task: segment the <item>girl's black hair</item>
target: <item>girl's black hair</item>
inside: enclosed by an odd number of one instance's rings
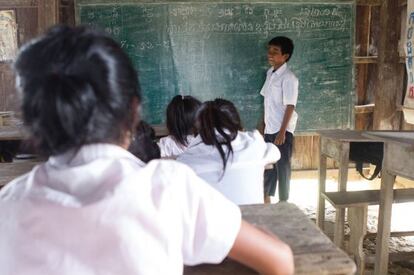
[[[196,118],[196,124],[198,133],[205,144],[215,146],[219,152],[223,165],[223,172],[225,171],[229,157],[233,154],[233,149],[231,143],[237,136],[239,130],[242,130],[242,126],[239,114],[233,103],[227,100],[218,98],[213,101],[207,101],[203,103],[198,112]],[[223,149],[223,145],[227,148],[227,152]]]
[[[100,143],[122,143],[128,131],[133,132],[135,126],[137,111],[132,108],[140,104],[140,89],[137,74],[131,62],[119,45],[115,41],[104,34],[85,27],[56,26],[51,29],[43,36],[23,46],[14,65],[17,77],[16,83],[23,96],[22,108],[24,121],[30,131],[39,150],[46,155],[53,155],[61,153],[73,148],[80,148],[83,144]]]
[[[194,124],[195,115],[198,109],[202,102],[191,96],[186,96],[176,95],[171,101],[167,107],[167,118],[166,122],[167,128],[169,132],[177,142],[186,147],[188,144],[187,136],[192,134],[196,134]]]
[[[144,121],[140,121],[139,125],[136,128],[136,132],[134,137],[127,151],[129,151],[141,160],[146,163],[154,159],[159,159],[161,156],[159,147],[155,140],[156,140],[155,130],[148,124]]]

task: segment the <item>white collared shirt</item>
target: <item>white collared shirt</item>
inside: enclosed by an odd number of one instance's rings
[[[146,166],[127,151],[118,146],[106,144],[85,145],[78,152],[70,152],[54,157],[5,186],[0,193],[0,275],[35,274],[83,275],[110,274],[182,274],[183,263],[191,265],[203,262],[218,263],[228,254],[240,229],[241,217],[238,207],[226,199],[194,174],[191,170],[183,165],[171,160],[153,160]]]
[[[266,143],[258,131],[250,132],[239,131],[237,136],[232,142],[233,153],[228,160],[226,169],[223,176],[223,165],[222,160],[218,151],[214,146],[204,144],[198,135],[189,145],[186,151],[177,158],[177,160],[186,164],[190,167],[202,178],[212,186],[218,190],[235,203],[240,205],[244,204],[263,203],[263,174],[265,165],[276,162],[280,157],[280,153],[277,147],[271,143]],[[227,147],[223,146],[223,148],[227,153]]]
[[[187,146],[185,146],[177,142],[173,137],[173,136],[169,135],[160,139],[158,144],[160,148],[161,157],[168,157],[175,158],[186,150]],[[188,135],[187,138],[188,144],[194,139],[194,135]]]
[[[274,72],[272,66],[267,72],[266,80],[260,92],[261,95],[264,96],[264,109],[265,131],[266,134],[272,134],[276,133],[280,130],[283,120],[287,105],[292,105],[296,106],[298,95],[298,80],[285,63]],[[298,116],[295,110],[287,126],[287,131],[294,133],[296,126]]]

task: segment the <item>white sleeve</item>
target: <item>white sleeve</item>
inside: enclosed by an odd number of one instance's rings
[[[265,92],[266,80],[262,87],[260,91],[260,95],[265,96]]]
[[[164,138],[160,138],[159,142],[157,143],[160,149],[160,153],[161,157],[165,157],[167,156],[166,147],[166,138],[168,137],[162,137]]]
[[[241,213],[239,207],[230,201],[202,180],[191,170],[186,167],[186,182],[179,183],[185,188],[187,201],[182,204],[183,222],[183,239],[182,244],[183,260],[186,265],[194,265],[202,263],[219,263],[227,256],[239,232],[241,224]]]
[[[269,72],[270,68],[266,73],[266,78],[264,83],[260,91],[260,94],[263,96],[265,96],[265,88],[267,85],[268,80],[269,76]]]
[[[265,157],[264,157],[266,165],[267,164],[272,163],[276,163],[280,158],[281,156],[280,151],[276,145],[272,143],[266,143],[267,148],[266,149]]]
[[[177,147],[176,144],[175,140],[169,135],[169,136],[164,137],[159,140],[158,145],[160,148],[160,154],[162,158],[168,158],[175,157],[175,156],[177,153],[175,149]]]
[[[282,83],[283,101],[283,105],[292,105],[296,106],[297,102],[298,94],[298,79],[294,76],[292,75],[285,79]]]

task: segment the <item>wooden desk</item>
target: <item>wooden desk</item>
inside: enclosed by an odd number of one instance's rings
[[[266,229],[272,232],[291,246],[294,255],[295,267],[295,274],[354,274],[356,267],[353,261],[341,250],[333,244],[330,240],[301,210],[291,203],[282,202],[275,204],[251,205],[241,206],[242,214],[244,219],[253,224]],[[254,271],[231,260],[227,259],[219,265],[201,265],[193,267],[185,267],[184,275],[226,275],[233,275],[256,274]]]
[[[168,135],[168,130],[166,126],[167,125],[161,124],[157,124],[159,125],[152,125],[150,126],[154,129],[156,137],[159,138],[163,137]]]
[[[387,274],[389,255],[388,247],[391,227],[391,217],[392,205],[394,198],[393,188],[396,176],[399,176],[414,180],[414,132],[366,132],[365,136],[384,141],[384,156],[381,175],[381,184],[379,209],[378,226],[376,244],[375,274]]]
[[[36,165],[41,163],[42,162],[32,161],[21,161],[23,162],[18,161],[20,162],[4,163],[0,163],[0,188],[2,187],[9,182],[14,179],[21,175],[22,175],[28,172]]]
[[[26,132],[24,131],[23,127],[19,126],[1,126],[0,129],[0,141],[5,141],[22,140],[26,138],[27,136]]]
[[[338,162],[339,167],[338,176],[338,191],[346,191],[348,174],[350,142],[372,142],[376,141],[371,138],[363,136],[361,131],[347,130],[338,130],[324,130],[318,131],[320,138],[320,149],[319,172],[318,208],[317,209],[317,224],[322,230],[324,229],[325,213],[325,198],[320,195],[326,191],[326,179],[327,157],[333,158],[334,160]],[[336,213],[335,223],[337,223],[336,230],[334,233],[334,243],[340,247],[342,247],[344,234],[344,225],[345,209],[339,209]]]

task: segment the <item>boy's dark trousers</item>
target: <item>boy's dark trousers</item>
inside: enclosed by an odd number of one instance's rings
[[[290,182],[291,170],[291,160],[293,144],[293,134],[287,131],[286,131],[284,144],[280,145],[276,145],[280,151],[281,155],[280,160],[276,164],[272,165],[274,169],[266,169],[264,175],[264,196],[274,196],[277,184],[277,181],[279,181],[279,189],[278,187],[279,199],[281,201],[287,201],[289,197]],[[274,143],[274,141],[278,133],[273,134],[265,134],[264,138],[266,142]]]

